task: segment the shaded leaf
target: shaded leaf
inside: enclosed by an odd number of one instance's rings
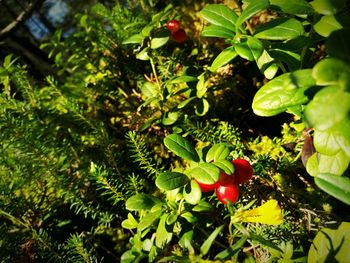
[[[222,230],[224,227],[224,225],[220,225],[222,226],[217,227],[209,236],[204,242],[200,248],[200,252],[201,256],[205,256],[209,251],[212,244],[215,240],[218,235]]]
[[[239,28],[240,28],[243,23],[250,18],[259,12],[265,9],[269,6],[269,1],[267,0],[261,0],[257,1],[251,1],[248,5],[243,11],[238,18],[236,23],[236,27]]]
[[[146,210],[150,210],[153,206],[161,201],[154,197],[148,194],[141,193],[130,197],[126,202],[126,209],[131,211]]]
[[[223,50],[215,59],[210,67],[210,71],[215,72],[221,67],[225,65],[235,58],[237,56],[237,52],[236,52],[234,47],[232,46]]]
[[[199,182],[205,184],[213,184],[218,181],[220,173],[220,169],[215,166],[215,165],[207,163],[199,163],[197,167],[195,167],[189,171],[189,174]]]
[[[350,179],[346,177],[330,174],[318,174],[315,178],[315,182],[318,187],[330,195],[347,204],[350,205]]]
[[[164,143],[167,148],[178,156],[187,160],[192,160],[190,161],[198,162],[199,161],[199,157],[195,149],[190,142],[189,142],[184,138],[180,135],[176,134],[172,134],[168,136],[164,139]]]
[[[156,185],[159,189],[167,191],[176,189],[183,186],[189,182],[189,178],[184,174],[177,172],[162,172],[157,178],[155,184],[156,182]]]

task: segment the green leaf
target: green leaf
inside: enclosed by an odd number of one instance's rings
[[[321,228],[314,239],[310,247],[308,255],[308,262],[349,262],[350,260],[349,252],[350,242],[350,222],[342,222],[337,228]]]
[[[191,183],[186,185],[183,190],[183,195],[187,203],[194,205],[198,204],[202,196],[202,192],[199,185],[198,184],[195,180],[191,180]]]
[[[126,202],[126,209],[132,211],[146,210],[150,210],[154,205],[161,202],[161,201],[154,197],[148,194],[141,193],[130,197]]]
[[[176,212],[172,212],[174,213],[169,214],[169,216],[168,216],[166,221],[166,225],[170,225],[169,226],[174,224],[177,220],[178,216]]]
[[[178,104],[177,108],[180,109],[185,108],[183,107],[187,106],[187,104],[188,104],[193,100],[198,98],[196,97],[191,97],[187,99]]]
[[[181,217],[182,217],[188,222],[192,224],[196,223],[198,220],[198,218],[191,213],[190,212],[186,212],[182,214],[181,213]]]
[[[225,173],[230,175],[234,173],[235,169],[233,164],[230,161],[221,159],[221,160],[214,161],[212,164],[214,164],[216,166]]]
[[[166,221],[169,214],[163,214],[160,219],[156,232],[155,239],[155,243],[158,248],[164,248],[166,244],[167,244],[171,241],[172,237],[172,233],[168,232],[168,231],[166,228]]]
[[[237,56],[237,52],[236,52],[234,47],[232,46],[223,50],[215,59],[210,67],[210,71],[215,72],[221,67],[227,64]]]
[[[320,154],[319,161],[319,173],[329,173],[337,175],[342,175],[349,165],[349,161],[350,161],[349,157],[341,150],[334,155],[330,155]]]
[[[321,18],[314,26],[315,31],[319,34],[324,37],[327,37],[334,31],[342,28],[342,26],[336,19],[334,15],[328,15],[321,17]]]
[[[137,227],[138,231],[142,231],[151,226],[156,220],[160,218],[163,212],[162,210],[158,210],[156,211],[147,213],[146,215],[141,218],[140,222]]]
[[[121,259],[121,263],[131,263],[135,262],[135,259],[140,256],[140,253],[136,251],[130,250],[128,250],[122,254]]]
[[[315,10],[317,12],[324,15],[335,14],[343,8],[346,2],[346,0],[335,0],[337,1],[331,0],[315,0],[310,3]]]
[[[210,26],[206,26],[201,33],[201,36],[206,37],[212,37],[225,38],[225,39],[229,38],[233,38],[235,34],[235,32],[228,29],[224,27],[215,25],[208,25]]]
[[[215,165],[207,163],[199,163],[197,167],[195,167],[189,171],[189,174],[199,182],[205,184],[213,184],[217,182],[219,178],[220,173],[220,169],[215,166]]]
[[[193,249],[191,244],[193,237],[194,231],[192,230],[188,230],[190,231],[185,232],[181,237],[179,241],[179,244],[181,248],[186,249],[192,248]]]
[[[136,53],[136,57],[137,59],[145,61],[150,60],[150,58],[148,54],[148,52],[149,48],[147,47],[146,47],[137,54]]]
[[[273,62],[275,61],[269,54],[266,50],[263,50],[262,54],[260,56],[256,61],[257,65],[259,69],[264,75],[267,79],[272,79],[275,75],[276,74],[278,69],[278,65],[275,63]]]
[[[143,36],[140,34],[137,34],[133,35],[122,42],[122,44],[142,44],[143,40],[144,40],[144,36]]]
[[[261,41],[252,37],[249,37],[248,41],[236,44],[235,46],[235,50],[239,56],[247,60],[252,61],[256,60],[259,58],[263,51],[263,46],[261,42]]]
[[[274,40],[287,40],[295,38],[300,36],[304,34],[304,28],[301,22],[293,18],[280,18],[269,22],[257,28],[254,34],[254,37],[261,39]]]
[[[204,116],[209,110],[210,105],[209,104],[207,100],[203,98],[199,100],[195,107],[195,112],[197,116]]]
[[[168,30],[164,29],[156,33],[155,35],[151,40],[151,49],[156,49],[161,47],[167,43],[170,38]]]
[[[225,159],[229,156],[230,152],[230,150],[226,143],[217,143],[219,144],[214,144],[208,151],[206,155],[206,162],[216,161],[220,159]]]
[[[300,69],[300,54],[292,52],[287,50],[281,49],[270,49],[269,51],[271,55],[275,60],[284,62],[287,64],[289,71],[296,71],[296,70]]]
[[[200,254],[201,256],[205,256],[209,251],[212,244],[215,240],[218,235],[222,230],[224,227],[224,225],[220,225],[222,226],[217,227],[209,236],[204,242],[200,248]]]
[[[189,182],[189,179],[185,174],[177,172],[162,172],[157,178],[155,184],[156,182],[156,185],[159,189],[167,191],[176,189],[183,186]]]
[[[146,82],[142,85],[141,90],[141,92],[144,98],[145,99],[157,97],[159,96],[158,92],[158,88],[156,84],[150,82]]]
[[[189,160],[196,162],[199,162],[199,157],[195,149],[191,144],[191,143],[181,136],[177,134],[172,134],[168,136],[164,139],[164,143],[167,148],[178,156],[184,159]]]
[[[186,82],[193,82],[198,80],[198,78],[196,77],[185,75],[181,76],[175,78],[171,80],[171,83],[174,84]]]
[[[270,0],[270,4],[272,5],[272,9],[274,7],[278,7],[279,11],[281,11],[284,13],[296,15],[300,15],[309,14],[313,13],[313,8],[307,1],[303,0]]]
[[[179,113],[177,112],[168,112],[164,114],[162,119],[162,123],[165,125],[171,125],[175,123],[178,119],[179,117]]]
[[[225,260],[231,257],[237,252],[239,251],[241,247],[245,244],[248,238],[246,235],[243,235],[233,246],[226,249],[222,251],[215,256],[215,259],[224,260]]]
[[[349,114],[350,110],[350,93],[345,91],[338,86],[328,86],[319,91],[305,108],[304,114],[306,122],[312,127],[316,129],[323,130],[329,129],[346,118]]]
[[[314,131],[313,142],[315,149],[319,152],[323,154],[330,155],[335,155],[341,149],[335,138],[334,134],[333,129],[328,129],[324,131],[316,130]]]
[[[349,48],[350,44],[350,40],[348,36],[350,35],[350,30],[348,29],[342,29],[331,33],[331,34],[326,41],[326,50],[329,55],[347,62],[348,66],[350,63],[350,50]],[[350,29],[350,24],[349,27]]]
[[[261,0],[257,1],[253,1],[249,3],[249,4],[243,11],[238,18],[236,23],[236,27],[239,28],[240,28],[243,23],[250,18],[259,12],[263,10],[268,8],[269,4],[269,1],[267,0]]]
[[[196,95],[198,98],[202,98],[205,94],[207,90],[207,85],[205,80],[205,76],[203,72],[198,78],[198,82],[196,86]]]
[[[350,179],[346,177],[330,174],[318,174],[315,178],[315,182],[318,187],[330,195],[347,204],[350,205]]]
[[[137,228],[138,224],[138,223],[131,213],[128,213],[128,218],[122,221],[122,224],[121,224],[123,228],[128,229],[132,229]]]
[[[192,211],[197,212],[202,212],[211,211],[213,208],[211,204],[203,200],[200,200],[198,204],[194,207],[193,207]]]
[[[348,118],[345,120],[344,120],[338,124],[334,127],[333,128],[334,133],[335,137],[336,140],[342,149],[347,155],[350,159],[350,119]]]
[[[254,113],[260,116],[272,116],[281,113],[285,111],[290,107],[306,103],[309,100],[305,93],[306,90],[315,85],[314,79],[310,77],[311,73],[311,69],[303,69],[290,73],[286,73],[272,80],[258,90],[253,100],[252,106]]]
[[[350,68],[348,64],[338,59],[334,58],[326,58],[317,63],[314,67],[312,73],[312,77],[316,80],[316,84],[321,86],[334,85],[340,85],[345,88],[349,85],[348,80],[349,82],[348,76],[350,73]]]
[[[218,4],[210,4],[212,5],[207,5],[205,8],[200,11],[200,14],[205,20],[214,25],[220,26],[225,28],[231,31],[235,31],[236,29],[235,23],[237,20],[237,15],[235,12],[224,5]]]

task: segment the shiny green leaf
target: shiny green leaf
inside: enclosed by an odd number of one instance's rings
[[[346,2],[346,0],[315,0],[310,3],[315,10],[317,12],[324,15],[335,14],[339,11],[342,10]]]
[[[307,1],[303,0],[270,0],[271,5],[284,13],[296,15],[299,15],[310,14],[314,11],[312,7]]]
[[[215,72],[221,67],[227,64],[237,56],[237,52],[236,52],[234,47],[232,46],[223,50],[215,59],[210,67],[210,71]]]
[[[219,168],[225,173],[230,175],[234,173],[235,169],[233,164],[230,161],[221,159],[222,160],[218,160],[211,163],[213,164]]]
[[[176,134],[172,134],[168,136],[164,139],[164,143],[167,148],[178,156],[187,160],[192,160],[190,161],[198,162],[199,161],[199,157],[195,149],[190,142],[189,142],[184,138],[180,135]]]
[[[231,31],[235,31],[236,29],[235,23],[237,19],[237,15],[235,12],[224,5],[218,4],[210,4],[212,5],[208,5],[200,11],[200,14],[205,20],[214,25],[220,26],[225,28]]]
[[[215,165],[207,163],[199,163],[197,167],[195,167],[189,171],[189,174],[199,182],[205,184],[213,184],[217,182],[219,178],[220,173],[220,169],[215,166]]]
[[[251,1],[248,5],[243,11],[238,18],[236,23],[236,27],[239,28],[240,28],[243,23],[256,14],[261,11],[268,8],[269,4],[269,1],[267,0],[261,0],[257,1]]]
[[[328,129],[324,131],[317,130],[316,129],[314,133],[313,140],[314,146],[317,151],[323,154],[332,155],[334,155],[341,149],[335,138],[334,134],[333,129]]]
[[[330,174],[318,174],[315,178],[315,182],[318,187],[330,195],[347,204],[350,205],[350,179],[346,177]]]
[[[318,167],[319,171],[319,173],[329,173],[341,176],[345,171],[349,165],[350,158],[341,150],[334,155],[330,155],[320,154],[318,163],[319,163]]]
[[[342,28],[342,26],[336,19],[334,15],[328,15],[321,17],[321,18],[314,26],[315,31],[319,34],[324,37],[327,37],[334,31]]]
[[[304,28],[301,22],[293,18],[279,18],[265,24],[257,28],[254,34],[254,37],[261,39],[274,40],[287,40],[295,38],[300,36],[304,34]]]
[[[350,159],[350,119],[348,118],[345,120],[344,120],[336,125],[332,130],[334,131],[335,137],[336,140],[342,149],[347,155]]]
[[[185,174],[177,172],[162,172],[156,179],[156,185],[159,189],[167,191],[176,189],[183,186],[189,182],[189,179]]]
[[[326,58],[317,63],[314,67],[312,73],[312,77],[316,80],[316,84],[321,86],[332,85],[339,85],[345,87],[350,84],[346,82],[350,81],[348,77],[350,74],[350,66],[346,63],[341,60],[333,58]]]
[[[210,37],[227,38],[233,38],[235,34],[235,32],[224,27],[215,25],[208,25],[210,26],[206,26],[201,33],[201,36],[206,37]]]
[[[229,156],[230,152],[230,150],[227,144],[225,143],[217,143],[219,144],[214,144],[208,151],[206,155],[206,162],[216,161],[221,159],[225,159]]]
[[[137,227],[139,231],[142,231],[151,226],[155,221],[159,219],[163,212],[162,210],[158,210],[156,211],[152,211],[148,213],[144,216],[141,218],[140,222]]]
[[[172,237],[172,233],[167,230],[166,225],[166,220],[169,214],[163,214],[160,219],[156,232],[155,239],[155,243],[158,248],[164,248],[166,244],[167,244],[171,241]]]
[[[143,36],[140,34],[136,34],[134,35],[133,35],[127,39],[122,42],[122,44],[142,44],[143,40],[144,40],[144,36]]]
[[[253,110],[257,115],[262,116],[272,116],[283,112],[287,110],[287,108],[297,105],[304,104],[309,100],[305,93],[306,90],[315,85],[315,81],[310,76],[312,71],[308,69],[303,70],[299,70],[291,73],[286,73],[272,80],[262,87],[258,91],[255,95],[252,106]]]
[[[201,199],[202,195],[202,192],[199,185],[198,184],[195,180],[191,180],[190,184],[188,184],[184,187],[183,191],[183,195],[187,203],[194,205],[198,204]]]

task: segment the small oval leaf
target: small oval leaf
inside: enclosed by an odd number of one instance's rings
[[[145,210],[149,210],[155,205],[158,203],[162,202],[161,201],[151,195],[142,193],[141,193],[130,197],[126,202],[126,209],[132,211]]]
[[[189,178],[184,174],[177,172],[164,172],[159,175],[156,180],[156,185],[159,189],[167,191],[176,189],[183,186],[189,182]]]
[[[232,46],[223,50],[215,59],[210,67],[210,71],[215,72],[221,67],[225,65],[235,58],[237,56],[237,52],[236,52],[234,47]]]
[[[236,22],[238,16],[235,12],[224,5],[220,4],[211,4],[202,9],[200,13],[203,18],[207,21],[214,25],[220,26],[232,31],[236,30],[235,22]]]
[[[201,163],[196,167],[194,168],[189,171],[189,174],[199,182],[205,184],[213,184],[217,182],[219,178],[220,173],[220,169],[214,165],[213,164],[205,163]]]
[[[276,19],[261,26],[257,28],[255,34],[254,32],[254,37],[261,39],[274,40],[287,40],[295,38],[300,36],[304,34],[304,28],[301,22],[293,18],[279,18],[281,19]]]
[[[230,152],[230,150],[226,143],[219,143],[218,144],[214,144],[208,151],[206,155],[206,160],[207,162],[216,161],[220,159],[225,159],[229,156]]]
[[[187,203],[194,205],[198,204],[201,199],[202,195],[202,192],[199,185],[198,184],[195,180],[191,180],[191,183],[186,185],[183,190],[183,195]]]
[[[199,162],[199,157],[194,147],[184,138],[180,135],[176,134],[170,134],[172,135],[168,135],[164,140],[164,143],[167,148],[178,156],[187,160],[190,160],[195,162]]]

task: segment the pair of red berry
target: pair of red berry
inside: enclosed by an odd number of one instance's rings
[[[175,42],[180,43],[182,43],[186,41],[187,37],[185,30],[181,28],[181,25],[179,21],[177,20],[171,20],[167,22],[166,26],[171,33],[172,38]]]
[[[239,189],[237,185],[248,182],[252,178],[253,174],[253,168],[247,160],[243,159],[237,159],[232,161],[235,168],[235,174],[229,175],[221,171],[220,175],[219,180],[213,184],[203,184],[197,181],[203,193],[204,192],[210,192],[214,190],[217,197],[222,204],[227,204],[227,201],[230,201],[232,203],[236,202],[239,196]]]

